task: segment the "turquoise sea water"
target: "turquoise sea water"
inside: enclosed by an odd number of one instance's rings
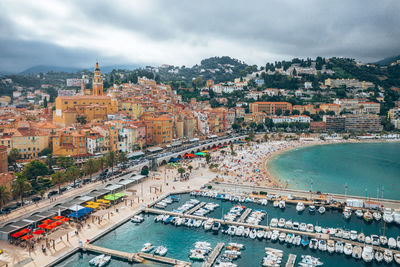
[[[326,252],[314,251],[307,248],[291,246],[268,240],[261,240],[242,237],[233,237],[220,233],[216,236],[211,232],[207,232],[202,228],[189,228],[185,226],[177,227],[154,222],[154,215],[146,215],[143,224],[126,223],[94,242],[96,245],[128,252],[138,252],[146,242],[150,242],[154,245],[164,245],[169,249],[166,256],[186,261],[190,261],[188,257],[190,250],[196,241],[208,241],[214,246],[219,242],[238,242],[246,245],[241,258],[235,262],[239,266],[261,266],[261,262],[264,255],[264,247],[271,247],[284,250],[283,267],[290,253],[295,254],[299,257],[308,254],[321,258],[325,266],[336,266],[338,262],[344,267],[367,265],[371,266],[379,266],[376,262],[366,264],[362,261],[336,254],[331,255]],[[399,234],[400,227],[394,224],[384,227],[382,222],[367,223],[353,215],[350,220],[345,220],[339,211],[329,210],[323,215],[316,213],[310,213],[306,210],[300,214],[296,212],[294,205],[288,205],[284,211],[273,207],[271,202],[266,207],[253,203],[240,204],[253,209],[265,209],[269,215],[259,225],[265,225],[272,217],[290,219],[294,221],[317,224],[326,227],[340,227],[344,229],[361,231],[367,234],[383,234],[395,237]],[[96,255],[80,252],[73,255],[56,266],[71,266],[78,267],[89,266],[88,261]],[[200,201],[219,203],[220,207],[207,216],[220,219],[236,203],[197,196]],[[166,266],[164,265],[147,262],[143,264],[132,264],[115,259],[107,266]],[[171,210],[181,205],[187,200],[195,197],[186,195],[180,195],[181,201],[168,206],[165,210]],[[198,262],[191,266],[202,266]],[[388,266],[395,266],[394,263]]]
[[[324,192],[344,194],[346,185],[347,185],[347,194],[372,197],[376,197],[378,193],[381,198],[383,188],[383,197],[389,199],[400,199],[400,143],[355,143],[353,144],[342,144],[320,145],[305,147],[289,151],[278,155],[269,162],[268,166],[270,171],[274,176],[279,178],[284,183],[289,183],[289,188],[309,190],[312,182],[314,191],[318,190]]]

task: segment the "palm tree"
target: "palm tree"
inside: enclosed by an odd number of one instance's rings
[[[107,154],[106,159],[107,165],[110,167],[112,167],[112,174],[113,172],[113,168],[115,164],[116,160],[116,155],[114,151],[111,151]]]
[[[192,171],[193,167],[192,165],[189,165],[188,168],[190,172]]]
[[[82,173],[80,172],[82,171],[75,166],[71,166],[73,167],[68,168],[66,172],[65,171],[65,176],[67,181],[73,181],[74,183],[74,187],[76,184],[76,180],[80,178]]]
[[[180,167],[181,168],[177,168],[179,169],[177,170],[179,174],[180,172],[181,178],[182,179],[183,178],[183,174],[184,174],[186,170],[184,168]]]
[[[90,176],[90,178],[92,178],[92,174],[96,172],[98,170],[98,166],[95,165],[97,165],[95,161],[96,160],[90,159],[84,164],[84,168],[83,168],[86,175],[89,174]]]
[[[103,171],[105,166],[106,161],[105,157],[100,157],[97,161],[98,166],[101,171]]]
[[[21,203],[23,200],[24,195],[32,188],[32,187],[27,178],[20,173],[17,173],[16,175],[16,179],[13,181],[12,186],[12,192],[15,198],[16,197],[20,197]]]
[[[6,186],[2,185],[1,187],[0,185],[0,211],[4,205],[11,197],[10,191],[8,190]]]
[[[205,158],[208,165],[211,159],[210,153],[209,155],[208,152],[205,156]]]
[[[269,137],[267,133],[263,135],[265,136],[263,137],[265,142],[268,142],[269,138]]]

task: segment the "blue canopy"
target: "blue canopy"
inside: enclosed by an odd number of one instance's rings
[[[84,208],[79,210],[71,213],[71,214],[67,215],[70,217],[79,218],[90,212],[94,210],[95,209],[86,207]]]
[[[171,162],[176,162],[180,160],[179,158],[172,158],[168,161]]]

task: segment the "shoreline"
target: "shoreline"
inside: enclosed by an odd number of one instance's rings
[[[399,143],[400,140],[386,141],[388,140],[357,140],[351,139],[352,140],[347,140],[341,139],[343,140],[331,140],[327,141],[319,140],[308,142],[297,141],[300,142],[291,146],[280,149],[273,152],[263,159],[262,166],[263,170],[274,186],[274,187],[286,189],[291,185],[287,181],[286,183],[282,182],[280,178],[272,174],[270,170],[270,166],[268,166],[274,158],[284,153],[295,149],[308,147],[311,146],[323,145],[342,144],[349,144],[372,143]]]

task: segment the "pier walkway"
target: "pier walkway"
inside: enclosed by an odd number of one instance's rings
[[[178,260],[171,258],[141,252],[135,253],[130,253],[97,246],[91,244],[85,243],[82,247],[83,251],[89,251],[104,254],[123,259],[128,260],[128,262],[133,262],[142,263],[146,259],[152,261],[154,261],[181,267],[186,266],[191,266],[191,263],[184,261]]]
[[[244,222],[247,217],[251,212],[252,210],[251,208],[247,208],[237,221],[238,222]]]
[[[309,232],[305,232],[297,230],[282,228],[274,227],[263,225],[256,225],[242,222],[232,221],[228,221],[220,219],[213,218],[213,221],[221,223],[223,225],[229,225],[242,226],[250,228],[262,229],[266,231],[271,231],[276,230],[280,232],[289,233],[302,236],[306,235],[310,238],[314,238],[318,239],[340,241],[344,243],[350,243],[354,246],[355,245],[362,247],[366,244],[354,241],[336,237],[321,233]],[[143,212],[149,213],[160,214],[164,214],[172,216],[188,218],[198,220],[208,220],[210,217],[191,215],[187,215],[175,212],[167,211],[151,208],[146,208]],[[383,252],[386,248],[378,246],[373,246],[374,250],[379,250]],[[400,253],[400,251],[391,249],[393,253]]]
[[[220,253],[223,248],[225,244],[223,243],[218,243],[211,253],[207,260],[203,263],[202,267],[211,267],[214,263],[216,259]]]
[[[185,213],[185,214],[189,215],[193,213],[204,206],[206,203],[207,202],[202,202],[200,203]]]
[[[287,261],[285,267],[293,267],[295,265],[296,257],[298,257],[294,254],[289,254],[288,260]]]

